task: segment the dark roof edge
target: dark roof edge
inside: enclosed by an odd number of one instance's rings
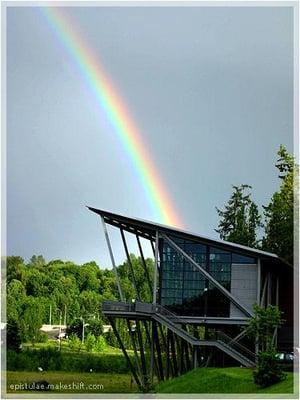
[[[86,206],[89,210],[103,217],[112,218],[116,220],[121,219],[124,221],[124,219],[133,224],[135,223],[146,227],[150,229],[161,229],[169,231],[176,233],[185,235],[206,241],[215,243],[220,245],[234,248],[238,250],[243,250],[249,253],[255,254],[259,257],[264,257],[276,259],[285,263],[287,263],[275,254],[246,246],[227,241],[212,238],[202,235],[197,234],[174,227],[169,226],[133,217],[129,217],[122,215],[99,209],[88,206]]]

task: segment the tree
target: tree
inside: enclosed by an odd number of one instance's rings
[[[92,352],[94,349],[96,343],[96,339],[95,337],[92,333],[88,333],[85,341],[85,347],[88,352]]]
[[[38,298],[35,298],[31,296],[28,296],[24,305],[24,311],[22,317],[21,325],[23,329],[22,330],[24,333],[25,339],[30,341],[34,345],[38,341],[40,334],[40,329],[42,326],[44,314],[45,310],[43,305]]]
[[[251,191],[252,187],[248,185],[233,186],[233,192],[224,210],[221,210],[216,207],[220,220],[217,231],[219,234],[221,239],[224,240],[252,247],[258,247],[257,230],[261,225],[261,218],[257,206],[251,198]]]
[[[19,324],[14,320],[8,320],[7,325],[7,333],[6,340],[7,348],[15,351],[18,352],[20,351],[21,341],[21,334]]]
[[[78,336],[76,334],[72,334],[69,336],[68,343],[68,344],[71,350],[80,352],[82,345],[82,343]]]
[[[33,255],[30,260],[30,265],[37,268],[45,266],[46,264],[44,257],[41,255]]]
[[[272,343],[273,339],[274,330],[281,326],[284,322],[281,317],[282,312],[279,310],[278,306],[268,305],[266,308],[256,305],[254,307],[254,316],[250,319],[248,331],[250,336],[258,339],[259,344],[262,351],[266,351],[273,347]]]
[[[99,336],[96,338],[95,349],[98,352],[102,352],[106,349],[107,345],[107,344],[104,337],[103,336]]]
[[[282,144],[278,152],[278,157],[276,167],[279,171],[279,178],[281,181],[280,189],[274,193],[269,204],[267,206],[263,206],[265,219],[264,223],[265,233],[262,242],[262,249],[273,252],[280,256],[292,265],[293,263],[293,239],[294,219],[294,190],[297,195],[298,179],[298,167],[295,162],[294,157],[289,154],[284,146]],[[295,200],[298,200],[296,196],[295,195]]]
[[[283,321],[281,317],[281,313],[277,306],[270,305],[266,308],[256,305],[254,307],[254,315],[249,322],[248,334],[257,340],[258,340],[260,350],[258,354],[257,367],[255,371],[253,372],[254,382],[262,387],[266,387],[285,379],[285,374],[283,373],[276,356],[277,351],[273,343],[273,337],[274,331],[282,325]]]

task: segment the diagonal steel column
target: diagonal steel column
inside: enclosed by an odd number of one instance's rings
[[[161,235],[171,246],[172,247],[180,253],[181,253],[184,258],[197,268],[198,268],[201,273],[216,287],[228,298],[245,314],[248,316],[252,317],[253,313],[240,303],[238,299],[236,298],[226,289],[216,280],[205,270],[191,257],[183,250],[171,239],[165,234],[161,234]]]
[[[102,226],[103,224],[103,229],[109,252],[113,268],[116,278],[116,282],[120,298],[121,301],[124,302],[124,298],[120,282],[114,257],[108,233],[105,222],[103,217],[101,215]]]
[[[132,374],[140,390],[143,390],[143,386],[131,361],[129,356],[128,355],[125,347],[119,334],[115,324],[114,318],[110,317],[108,317],[108,319],[112,327],[114,333],[117,339],[123,353],[130,368]]]
[[[157,229],[156,233],[155,252],[155,261],[154,270],[153,289],[153,304],[156,304],[157,294],[157,282],[158,266],[159,248],[159,233]]]
[[[152,284],[151,282],[145,259],[141,243],[140,239],[137,233],[136,236],[136,237],[139,249],[140,255],[145,272],[149,288],[151,295],[153,292]]]
[[[138,291],[137,284],[134,273],[133,266],[131,261],[130,256],[127,245],[126,240],[123,229],[121,227],[120,230],[122,240],[126,255],[130,271],[132,277],[132,281],[136,294],[138,300],[142,300],[140,299],[140,295]]]

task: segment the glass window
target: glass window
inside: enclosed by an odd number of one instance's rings
[[[256,264],[257,262],[255,258],[235,253],[232,253],[232,263],[243,264]]]
[[[201,316],[229,316],[230,306],[230,302],[220,290],[209,283],[208,279],[202,274],[198,267],[193,265],[176,252],[173,248],[163,241],[162,246],[161,278],[160,293],[162,305],[166,305],[174,312],[182,315]],[[209,271],[212,276],[229,291],[230,289],[231,271],[231,253],[215,247],[207,248],[207,246],[200,243],[182,239],[183,238],[172,237],[173,240],[204,269]],[[209,253],[209,259],[206,258]]]

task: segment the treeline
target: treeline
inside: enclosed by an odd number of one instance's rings
[[[299,173],[299,168],[295,161],[294,157],[288,153],[285,147],[281,145],[277,153],[278,158],[274,166],[278,169],[279,186],[278,190],[273,194],[268,204],[262,206],[262,212],[252,198],[252,188],[249,184],[244,184],[237,186],[233,186],[233,192],[228,202],[223,209],[216,208],[220,219],[217,231],[221,239],[275,253],[282,258],[289,264],[293,265],[294,233],[294,205],[297,212],[299,205],[298,191]]]
[[[40,329],[43,324],[49,324],[50,320],[52,324],[65,323],[69,326],[76,325],[80,320],[93,321],[105,322],[102,312],[101,305],[103,300],[115,300],[119,299],[114,272],[108,269],[101,269],[94,261],[80,265],[68,261],[56,260],[47,263],[42,256],[33,256],[27,264],[22,257],[14,256],[9,256],[6,260],[7,308],[7,345],[12,348],[18,346],[18,342],[29,342],[33,343],[44,340]],[[131,254],[130,259],[134,269],[136,286],[144,301],[150,301],[151,295],[149,287],[145,278],[145,273],[140,258]],[[129,265],[127,261],[117,267],[125,298],[128,302],[136,296],[132,283]],[[153,259],[147,258],[146,263],[150,278],[153,274]]]

